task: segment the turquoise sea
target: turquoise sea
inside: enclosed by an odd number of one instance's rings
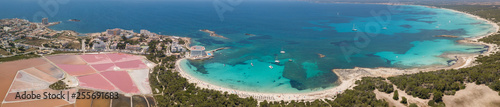
[[[321,90],[334,87],[338,77],[330,70],[335,69],[347,69],[357,67],[366,67],[370,68],[385,67],[407,68],[429,66],[447,66],[450,59],[437,57],[444,53],[479,53],[486,50],[485,46],[456,44],[455,40],[482,35],[495,31],[491,25],[463,14],[441,9],[430,8],[419,6],[395,6],[368,4],[333,4],[290,1],[245,1],[239,4],[229,5],[233,10],[221,14],[225,20],[221,20],[214,7],[213,1],[143,1],[139,2],[129,1],[70,1],[65,4],[59,4],[57,13],[49,17],[49,21],[62,21],[61,25],[51,26],[57,30],[72,30],[83,33],[101,32],[111,28],[131,29],[137,32],[143,28],[148,30],[166,35],[184,36],[193,38],[193,45],[201,45],[210,50],[222,47],[232,47],[229,49],[216,52],[214,58],[208,60],[198,61],[183,60],[181,64],[183,69],[193,76],[210,83],[234,89],[257,92],[274,93],[300,93]],[[41,22],[33,18],[37,12],[47,13],[37,2],[15,1],[0,1],[0,9],[7,10],[0,13],[0,18],[23,18],[37,22]],[[209,29],[230,39],[211,37],[207,34],[199,31],[201,29]],[[461,38],[433,37],[438,35],[455,35]],[[68,22],[67,19],[78,19],[82,22]],[[247,33],[256,35],[254,36],[244,35]],[[326,55],[322,59],[318,54]],[[281,60],[278,65],[274,60]],[[287,53],[281,54],[282,49]]]

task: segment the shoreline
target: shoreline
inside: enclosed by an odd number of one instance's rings
[[[429,6],[417,5],[412,6],[421,6],[429,8],[443,9],[464,14],[471,17],[475,18],[478,20],[484,21],[491,25],[495,28],[495,31],[484,35],[474,36],[476,37],[465,38],[461,40],[456,41],[457,43],[462,44],[472,44],[479,45],[488,46],[488,50],[486,52],[479,54],[450,53],[444,53],[438,57],[449,58],[457,58],[456,63],[450,66],[438,67],[440,66],[435,66],[416,68],[405,69],[391,68],[383,68],[385,67],[377,68],[366,68],[356,67],[353,69],[333,69],[332,71],[339,77],[339,81],[343,84],[347,84],[351,86],[355,86],[355,84],[348,83],[343,81],[352,81],[359,80],[363,77],[388,77],[401,75],[406,74],[412,74],[420,72],[426,72],[440,70],[459,69],[474,66],[474,62],[477,56],[482,55],[487,56],[500,51],[497,47],[499,47],[495,44],[484,43],[478,40],[495,34],[500,30],[499,25],[491,21],[478,16],[463,12],[451,9],[434,7]]]
[[[338,76],[338,80],[334,83],[339,85],[330,88],[319,91],[310,92],[302,93],[268,93],[256,92],[242,91],[223,87],[211,84],[207,82],[202,81],[186,73],[179,65],[182,60],[187,60],[186,58],[180,59],[176,61],[176,70],[181,76],[185,78],[191,83],[195,83],[197,87],[211,89],[229,93],[230,94],[237,94],[238,96],[243,98],[252,97],[258,101],[265,101],[263,100],[272,101],[289,101],[293,100],[298,101],[302,100],[307,101],[313,101],[319,99],[330,99],[348,89],[352,89],[355,85],[355,81],[359,80],[363,77],[388,77],[401,75],[408,74],[412,74],[420,72],[426,72],[440,70],[457,69],[469,67],[475,65],[473,62],[475,61],[477,56],[482,55],[486,56],[499,51],[496,44],[490,44],[478,41],[479,39],[493,35],[498,32],[500,27],[495,23],[489,20],[470,14],[463,12],[445,8],[436,8],[439,9],[443,9],[464,14],[486,22],[494,27],[496,31],[483,35],[481,35],[470,38],[465,38],[456,42],[460,44],[474,44],[479,45],[488,46],[488,50],[486,52],[479,54],[449,53],[444,53],[438,57],[454,59],[455,57],[457,60],[455,64],[448,66],[438,66],[432,65],[423,67],[403,69],[395,68],[387,68],[383,67],[377,68],[366,68],[356,67],[352,69],[332,69],[332,71]],[[428,8],[435,8],[437,7],[423,6]],[[423,5],[412,5],[415,6],[421,6]],[[384,5],[391,5],[389,4],[381,4]]]

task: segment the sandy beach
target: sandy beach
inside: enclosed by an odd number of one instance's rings
[[[205,82],[193,77],[185,72],[179,65],[182,60],[186,60],[185,58],[177,61],[176,62],[176,71],[178,71],[181,76],[185,78],[191,83],[195,83],[198,87],[210,89],[217,90],[224,92],[228,92],[230,94],[236,94],[239,96],[244,98],[251,97],[258,100],[259,101],[265,101],[263,100],[272,101],[282,101],[280,100],[286,101],[297,100],[312,101],[318,99],[330,99],[332,98],[339,93],[340,93],[348,88],[352,88],[349,84],[354,84],[355,80],[349,81],[343,81],[343,83],[338,86],[334,87],[330,89],[308,93],[291,93],[293,94],[285,93],[264,93],[254,92],[242,91],[228,88],[222,87]]]
[[[411,74],[421,72],[419,71],[425,72],[438,70],[443,69],[458,69],[468,67],[475,65],[474,62],[477,56],[482,55],[489,55],[498,51],[497,45],[478,42],[479,39],[498,33],[499,26],[495,23],[477,16],[455,10],[447,9],[455,12],[459,12],[470,16],[480,20],[486,21],[490,24],[494,25],[495,31],[490,33],[486,35],[477,36],[473,38],[467,38],[456,42],[463,44],[475,44],[488,46],[489,50],[480,54],[456,54],[450,53],[439,56],[451,59],[456,59],[456,64],[449,66],[428,66],[424,67],[407,69],[389,68],[361,68],[357,67],[353,69],[335,69],[331,70],[340,78],[337,82],[339,85],[325,90],[307,93],[265,93],[242,91],[226,88],[214,85],[200,80],[186,73],[179,65],[180,61],[186,59],[181,59],[176,62],[176,68],[180,75],[185,78],[191,83],[195,83],[198,87],[222,91],[223,92],[227,92],[231,94],[236,94],[241,97],[245,98],[248,97],[252,97],[260,101],[265,101],[263,100],[272,101],[286,101],[297,100],[312,101],[318,99],[330,99],[348,89],[352,89],[355,85],[355,81],[359,80],[363,77],[388,77],[406,74]]]

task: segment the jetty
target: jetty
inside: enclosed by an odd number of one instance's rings
[[[221,47],[223,48],[219,48],[212,50],[208,51],[204,51],[205,54],[203,55],[197,56],[193,56],[190,58],[188,59],[196,60],[200,60],[212,58],[214,56],[214,52],[226,49],[228,49],[231,47]],[[193,53],[193,49],[191,53],[192,55]]]
[[[61,23],[61,21],[57,22],[53,22],[49,23],[46,25],[45,26],[47,27],[57,25]]]
[[[223,48],[219,48],[212,50],[206,52],[212,52],[212,53],[217,51],[226,49],[230,49],[230,47],[221,47]]]

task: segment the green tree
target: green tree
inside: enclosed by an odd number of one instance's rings
[[[18,48],[18,50],[23,51],[25,51],[25,48],[22,46]]]
[[[407,98],[406,97],[402,97],[402,99],[401,103],[406,105],[407,103]]]
[[[395,90],[394,93],[393,99],[395,100],[399,100],[399,95],[397,90]]]
[[[435,101],[434,100],[430,100],[428,103],[428,105],[432,107],[433,106],[435,106]]]
[[[419,107],[414,103],[412,103],[408,106],[411,107]]]
[[[261,105],[259,106],[264,107],[269,107],[269,105],[267,101],[268,100],[265,100],[259,104]]]
[[[181,39],[177,40],[179,41],[178,44],[185,44],[185,41]]]
[[[15,44],[11,42],[12,43],[8,43],[9,46],[14,47],[15,47]]]
[[[122,36],[121,37],[123,41],[127,41],[127,39],[124,35]]]
[[[433,93],[433,97],[434,95],[433,100],[436,102],[441,102],[442,100],[443,95],[442,92],[437,91]]]

